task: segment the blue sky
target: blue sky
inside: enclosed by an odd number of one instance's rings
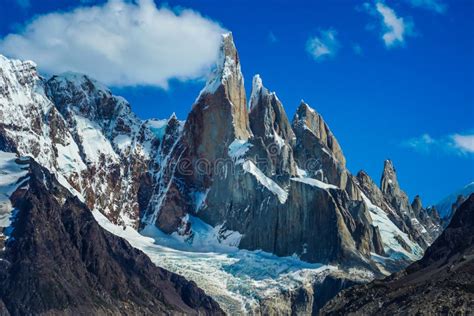
[[[402,187],[412,199],[418,193],[427,204],[435,202],[456,189],[474,180],[474,1],[416,0],[354,1],[217,1],[212,0],[156,2],[159,21],[150,29],[140,29],[134,34],[135,21],[105,42],[96,28],[81,28],[80,35],[87,35],[89,30],[94,41],[81,42],[77,47],[78,56],[73,56],[56,43],[63,41],[70,46],[82,36],[61,38],[65,32],[61,28],[68,27],[79,16],[95,13],[108,30],[113,23],[105,22],[108,11],[82,11],[69,16],[65,14],[82,6],[89,7],[104,5],[106,1],[0,0],[0,54],[34,59],[43,73],[61,72],[69,65],[76,70],[91,72],[110,85],[115,93],[124,96],[141,118],[157,117],[164,118],[174,112],[184,120],[204,82],[210,63],[215,57],[216,34],[226,30],[232,31],[241,59],[248,92],[253,74],[260,73],[267,88],[277,93],[291,119],[302,98],[322,114],[341,144],[352,173],[364,169],[379,183],[384,159],[394,160]],[[107,55],[108,60],[96,59],[97,55],[88,55],[92,46]],[[55,17],[41,20],[42,15],[59,11]],[[130,54],[115,55],[114,46]],[[141,0],[140,6],[151,5],[149,1]],[[53,38],[56,49],[47,47]],[[128,11],[138,4],[128,2]],[[134,49],[151,53],[135,54]],[[11,34],[21,35],[20,41]]]

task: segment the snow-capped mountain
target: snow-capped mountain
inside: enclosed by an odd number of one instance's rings
[[[67,73],[61,76],[54,76],[48,80],[40,78],[33,63],[7,59],[0,55],[1,74],[0,79],[0,143],[3,149],[17,152],[23,156],[32,156],[41,164],[58,175],[62,183],[69,185],[84,196],[89,207],[99,209],[117,224],[138,227],[140,216],[139,211],[147,208],[139,203],[147,203],[146,195],[153,174],[160,169],[161,153],[167,151],[169,144],[180,130],[180,124],[174,116],[167,120],[153,120],[141,121],[131,112],[130,105],[122,98],[114,96],[105,86],[83,75]]]
[[[180,243],[187,251],[220,251],[230,249],[242,256],[247,251],[253,254],[247,260],[262,260],[254,252],[261,251],[267,256],[293,257],[302,271],[304,264],[337,266],[345,271],[341,279],[348,279],[348,268],[370,273],[364,280],[396,270],[421,257],[424,250],[440,232],[440,220],[435,211],[423,208],[419,196],[410,204],[407,196],[400,187],[392,161],[385,161],[380,187],[363,171],[353,176],[346,167],[346,158],[335,136],[319,113],[302,101],[291,121],[276,94],[265,87],[260,76],[254,76],[252,90],[248,104],[238,55],[231,33],[222,37],[221,53],[214,72],[197,98],[186,120],[182,122],[174,116],[164,120],[139,120],[126,100],[112,94],[108,88],[84,75],[69,73],[45,79],[38,74],[34,63],[8,59],[0,55],[0,150],[32,157],[55,176],[61,185],[82,199],[104,227],[134,242],[153,258],[157,248],[143,243],[139,234],[152,236],[157,243],[173,240],[173,247]],[[207,279],[190,271],[189,261],[182,259],[179,264],[167,266],[197,281]],[[1,200],[0,217],[11,212],[11,205]],[[9,198],[12,183],[5,181],[0,187]],[[244,290],[236,286],[221,302]],[[171,261],[160,256],[155,263],[165,265]],[[316,305],[311,301],[301,305],[311,309]],[[0,165],[1,171],[9,174],[9,167]],[[299,280],[299,287],[312,282]],[[287,300],[296,299],[294,294],[287,294]],[[240,270],[232,270],[241,278]]]
[[[449,219],[457,208],[470,194],[474,193],[474,181],[473,183],[468,184],[462,188],[450,194],[444,198],[440,201],[434,206],[440,215],[444,219]]]

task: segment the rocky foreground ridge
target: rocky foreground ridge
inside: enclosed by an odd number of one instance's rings
[[[304,261],[365,266],[380,273],[396,270],[421,256],[423,251],[440,232],[440,222],[435,210],[423,208],[418,198],[412,205],[398,183],[393,162],[385,161],[380,187],[363,171],[353,176],[346,168],[343,152],[336,138],[320,114],[303,101],[291,121],[276,94],[265,88],[259,75],[254,77],[251,95],[247,104],[239,58],[231,33],[223,36],[220,59],[210,79],[198,97],[186,121],[182,122],[173,116],[166,120],[141,120],[136,117],[125,100],[112,94],[107,88],[87,76],[70,73],[45,79],[39,76],[33,63],[0,58],[0,149],[32,157],[58,177],[59,181],[84,196],[87,207],[100,211],[116,225],[130,226],[140,230],[148,225],[155,225],[167,234],[176,233],[193,242],[193,217],[220,228],[219,241],[247,249],[260,249],[282,256],[297,255]]]
[[[0,253],[0,315],[37,315],[41,314],[54,315],[143,315],[147,314],[174,315],[224,315],[217,303],[193,283],[176,274],[155,266],[145,254],[131,247],[128,242],[106,231],[98,225],[89,209],[78,197],[73,195],[57,181],[53,175],[30,158],[16,159],[14,154],[0,153],[0,165],[9,165],[9,172],[16,168],[16,173],[21,175],[13,184],[15,188],[10,198],[13,209],[8,227],[0,227],[2,246]],[[13,175],[3,170],[5,179]]]
[[[474,194],[472,194],[460,206],[454,214],[450,223],[442,234],[426,251],[422,259],[414,263],[402,271],[394,274],[383,280],[377,280],[365,285],[357,286],[344,291],[326,305],[321,312],[322,315],[429,315],[470,315],[474,310]]]

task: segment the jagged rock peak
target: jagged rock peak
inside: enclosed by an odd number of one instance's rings
[[[356,176],[359,179],[369,179],[370,177],[365,170],[359,170],[359,171]]]
[[[377,186],[372,179],[365,170],[361,170],[357,173],[356,178],[356,179],[360,187],[365,191],[364,189],[372,190],[376,190],[377,189],[379,191]]]
[[[62,84],[61,88],[69,88],[72,86],[76,88],[87,88],[101,91],[110,93],[110,89],[108,87],[94,79],[93,79],[86,75],[81,73],[73,72],[66,72],[59,75],[52,76],[49,80],[55,81]]]
[[[423,207],[421,199],[419,195],[416,195],[411,205],[412,209],[414,210],[415,214],[417,214],[421,211]]]
[[[81,115],[91,120],[109,120],[122,114],[126,116],[135,117],[131,112],[131,108],[127,101],[121,97],[113,95],[110,89],[103,84],[83,74],[72,72],[67,72],[60,75],[53,75],[46,83],[46,93],[63,115],[68,116],[67,112],[71,111]]]
[[[256,106],[258,102],[261,95],[265,95],[269,93],[268,89],[266,89],[263,85],[262,79],[261,78],[259,74],[256,74],[253,78],[252,85],[252,89],[249,104],[250,111],[254,106]]]
[[[35,63],[31,61],[24,61],[13,59],[9,59],[0,54],[0,99],[4,98],[10,101],[15,98],[16,95],[21,94],[21,86],[32,88],[33,85],[39,78]]]
[[[294,128],[298,126],[302,127],[309,130],[319,139],[322,144],[330,150],[336,159],[340,162],[343,167],[345,167],[346,161],[341,148],[337,140],[320,114],[319,114],[312,108],[302,100],[298,108],[293,120],[293,124]]]
[[[388,159],[384,161],[384,166],[381,181],[381,186],[380,184],[381,191],[385,194],[392,194],[399,190],[399,186],[395,169],[393,163],[390,159]]]
[[[231,141],[235,138],[240,139],[248,139],[251,134],[248,119],[248,115],[243,75],[241,71],[240,60],[231,33],[222,34],[222,40],[219,55],[216,66],[212,72],[206,85],[200,93],[193,107],[197,112],[209,112],[211,116],[216,115],[228,115],[227,111],[230,111],[230,116],[234,130],[234,134]]]
[[[66,101],[75,107],[79,107],[80,104],[85,103],[92,103],[93,100],[107,98],[109,99],[113,97],[123,103],[127,103],[125,99],[113,95],[111,91],[107,86],[92,78],[84,74],[73,72],[67,72],[60,75],[54,75],[47,80],[47,94],[55,101],[64,101],[62,102],[56,102],[60,105]],[[56,100],[57,96],[61,97],[61,100]]]
[[[274,92],[270,92],[268,89],[264,87],[261,77],[258,74],[253,77],[253,84],[250,102],[250,124],[253,134],[264,138],[271,138],[278,143],[280,147],[283,146],[284,141],[288,142],[292,142],[295,136],[288,118],[282,104]]]
[[[229,86],[233,84],[241,85],[242,89],[243,89],[243,76],[241,70],[240,62],[237,50],[234,43],[232,33],[227,33],[222,35],[222,40],[216,65],[209,78],[203,90],[201,91],[200,96],[206,93],[214,94],[221,86],[225,86],[228,94],[230,94],[231,100],[234,96],[233,94],[240,91],[229,91]],[[245,98],[245,92],[243,91],[243,94]]]
[[[25,72],[23,71],[31,72],[29,73],[34,72],[36,76],[37,74],[37,64],[30,60],[24,60],[26,61],[15,59],[10,59],[1,54],[0,55],[0,67],[3,69],[10,69],[16,74],[20,74]]]

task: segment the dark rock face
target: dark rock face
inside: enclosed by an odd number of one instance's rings
[[[306,103],[302,102],[297,110],[293,120],[292,126],[296,135],[295,154],[295,158],[299,166],[303,167],[311,165],[311,176],[344,189],[350,180],[348,180],[348,174],[345,169],[345,158],[339,145],[336,139],[323,119],[315,110],[309,107]]]
[[[333,298],[340,292],[345,289],[359,284],[352,280],[348,280],[343,278],[339,278],[334,276],[328,276],[322,283],[315,286],[314,291],[314,303],[312,309],[312,315],[318,315],[319,311],[323,308],[325,304]]]
[[[405,270],[395,274],[383,280],[374,281],[366,285],[358,286],[344,291],[326,305],[322,311],[321,315],[350,315],[369,314],[374,315],[457,314],[469,315],[474,309],[474,193],[458,208],[451,222],[446,229],[434,243],[429,247],[421,260],[414,263]]]
[[[293,124],[296,125],[306,126],[315,136],[321,143],[324,146],[331,152],[339,163],[344,167],[346,162],[345,158],[342,152],[342,150],[337,140],[320,114],[316,113],[316,111],[308,106],[303,100],[298,108],[294,118]]]
[[[146,255],[130,246],[127,241],[113,235],[100,227],[87,207],[58,183],[52,175],[33,161],[29,161],[28,179],[12,194],[11,200],[17,211],[10,237],[7,242],[5,250],[0,253],[0,314],[5,315],[48,314],[73,314],[88,315],[92,314],[125,315],[161,314],[166,315],[223,315],[222,311],[217,304],[192,282],[188,281],[182,277],[155,266]]]
[[[420,196],[418,195],[416,195],[411,205],[412,208],[416,215],[418,215],[422,209],[423,208]]]
[[[466,199],[463,195],[458,195],[457,199],[456,199],[455,203],[452,204],[451,209],[451,217],[453,217],[456,211],[460,206]]]
[[[269,165],[265,169],[265,173],[276,175],[282,177],[297,176],[296,166],[293,155],[293,150],[292,146],[296,138],[284,109],[281,103],[278,99],[275,93],[271,93],[265,88],[259,75],[256,75],[253,80],[253,86],[250,104],[250,111],[249,115],[250,125],[254,137],[261,137],[270,157]]]

